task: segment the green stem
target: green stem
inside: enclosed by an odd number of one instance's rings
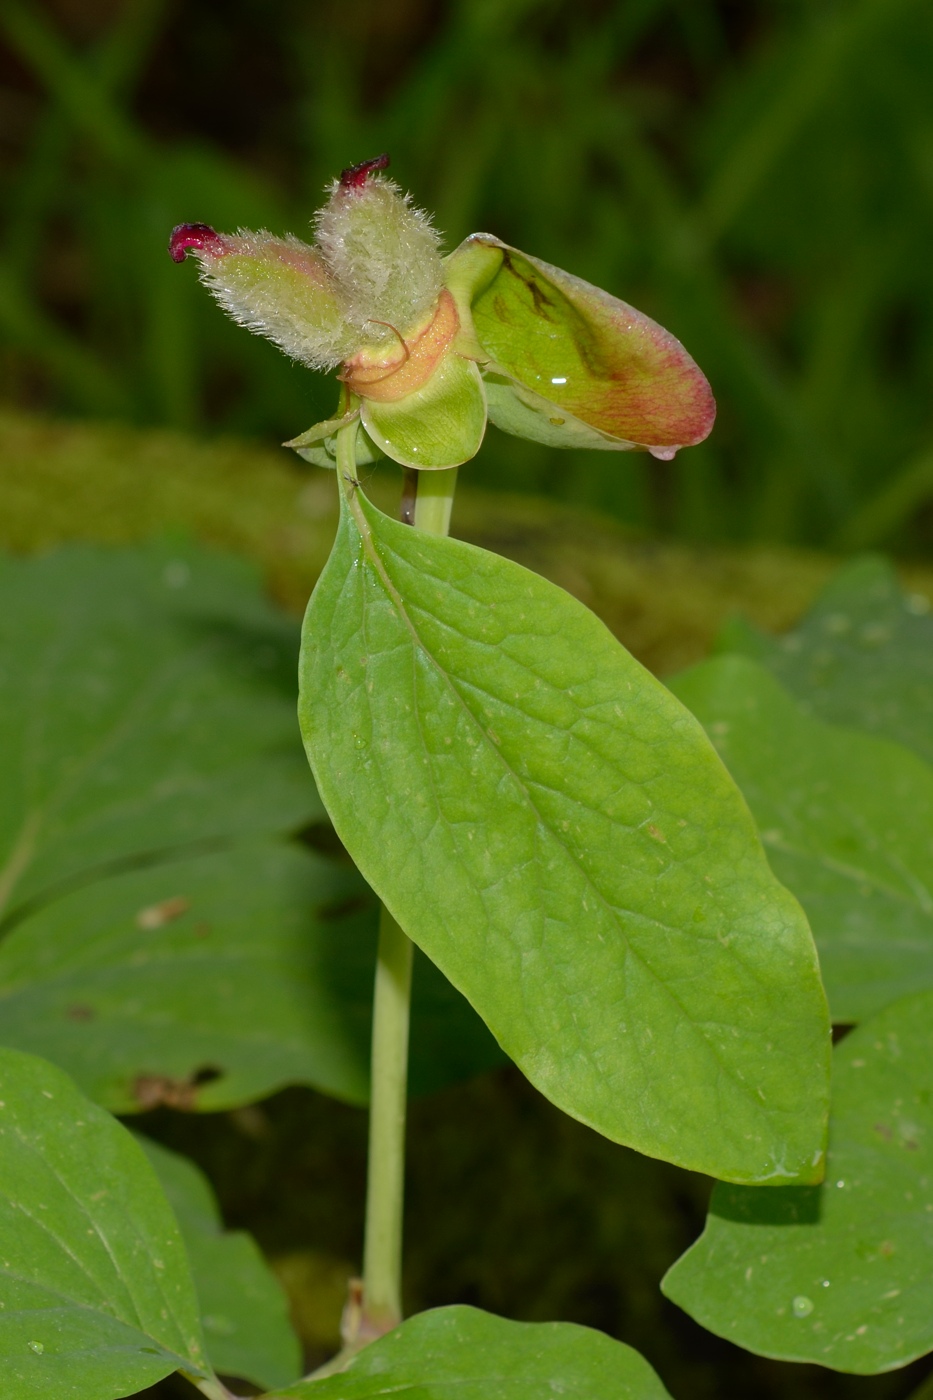
[[[458,473],[457,467],[441,470],[419,471],[415,503],[414,520],[415,527],[435,535],[448,535],[452,507]]]
[[[188,1375],[187,1377],[202,1393],[209,1400],[240,1400],[230,1391],[216,1377],[209,1379],[200,1379]]]
[[[408,1050],[413,944],[384,906],[381,911],[374,994],[368,1170],[362,1296],[352,1296],[345,1317],[343,1352],[317,1374],[327,1374],[342,1367],[351,1354],[402,1321],[401,1282]],[[436,535],[447,535],[457,475],[456,469],[420,472],[406,483],[406,502],[402,510],[415,527]],[[350,500],[356,481],[355,442],[358,425],[355,421],[337,433],[337,468]]]
[[[413,945],[386,909],[381,910],[373,1012],[370,1127],[363,1276],[362,1315],[359,1326],[359,1341],[381,1335],[401,1322],[401,1268],[408,1046]]]

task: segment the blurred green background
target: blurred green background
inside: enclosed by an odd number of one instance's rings
[[[182,220],[306,232],[325,183],[345,165],[389,149],[395,177],[435,214],[450,249],[470,231],[488,230],[633,302],[672,328],[708,372],[721,408],[713,440],[665,465],[639,454],[558,453],[491,433],[469,475],[484,486],[540,492],[596,507],[636,526],[699,541],[777,541],[841,549],[877,545],[918,556],[933,547],[933,6],[923,0],[364,0],[203,0],[187,5],[159,0],[5,0],[0,6],[0,397],[19,408],[282,440],[331,412],[336,388],[229,324],[197,284],[194,266],[174,267],[165,253],[169,229]]]

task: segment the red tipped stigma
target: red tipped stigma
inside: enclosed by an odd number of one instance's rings
[[[222,243],[222,236],[209,226],[201,223],[190,223],[177,225],[172,232],[169,244],[169,252],[174,262],[179,263],[185,260],[188,250],[221,252],[217,245]]]
[[[363,188],[368,178],[374,171],[386,169],[390,163],[390,157],[388,153],[383,153],[374,158],[350,167],[342,171],[339,183],[342,190],[353,190]]]

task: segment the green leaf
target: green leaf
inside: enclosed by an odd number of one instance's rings
[[[769,1190],[716,1186],[704,1234],[670,1270],[662,1283],[664,1293],[705,1327],[750,1350],[784,1360],[809,1361],[841,1371],[870,1374],[903,1366],[933,1348],[933,1161],[930,1156],[933,1125],[933,992],[900,1000],[844,1039],[834,1052],[833,1101],[826,1180],[821,1187]]]
[[[742,657],[726,656],[702,664],[672,682],[673,689],[703,723],[751,807],[775,873],[800,898],[813,927],[833,1018],[839,1022],[855,1022],[908,992],[933,983],[933,769],[909,749],[867,733],[825,724],[808,716],[763,668]]]
[[[828,1022],[811,936],[799,906],[771,875],[747,809],[698,724],[586,609],[555,586],[500,557],[391,522],[355,490],[344,505],[337,543],[305,616],[299,715],[312,767],[339,835],[395,918],[478,1010],[504,1048],[555,1104],[613,1139],[684,1165],[741,1181],[820,1177],[827,1095]]]
[[[491,360],[490,370],[507,375],[586,424],[628,445],[642,445],[668,458],[680,447],[702,441],[711,430],[716,408],[706,379],[681,344],[654,321],[601,289],[484,234],[474,234],[446,259],[447,280],[463,319]]]
[[[466,1306],[452,1306],[417,1314],[393,1332],[364,1348],[340,1374],[294,1385],[280,1394],[298,1400],[370,1400],[403,1393],[407,1400],[538,1400],[545,1395],[558,1395],[570,1400],[664,1400],[668,1393],[647,1362],[635,1351],[595,1330],[567,1323],[515,1323]]]
[[[289,1321],[287,1300],[278,1280],[266,1264],[252,1236],[242,1231],[225,1232],[208,1180],[191,1162],[141,1135],[136,1138],[156,1174],[180,1226],[195,1285],[207,1353],[214,1370],[268,1387],[288,1385],[302,1373],[301,1347]]]
[[[867,730],[909,746],[929,762],[933,762],[933,613],[928,599],[920,594],[904,595],[891,566],[880,557],[866,556],[847,565],[836,574],[798,628],[777,640],[740,624],[731,624],[719,639],[719,650],[740,651],[762,662],[808,711],[822,719]]]
[[[452,352],[445,355],[437,369],[423,387],[396,401],[379,402],[365,397],[361,404],[361,417],[364,428],[379,449],[399,464],[419,468],[447,468],[461,464],[476,455],[482,442],[486,424],[486,401],[483,383],[475,363]]]
[[[331,469],[336,469],[336,453],[337,431],[359,417],[359,408],[355,408],[341,417],[320,423],[282,445],[293,449],[299,457],[315,465]],[[370,464],[383,458],[385,454],[378,448],[366,432],[361,427],[355,437],[355,458],[357,466]]]
[[[289,1083],[302,1082],[358,1105],[368,1098],[370,1020],[375,956],[376,902],[358,874],[296,847],[269,842],[132,871],[84,887],[48,904],[14,928],[0,944],[0,1015],[6,1042],[66,1065],[85,1092],[115,1112],[128,1113],[163,1102],[190,1109],[217,1110],[262,1097]],[[465,1002],[436,974],[418,979],[412,1036],[414,1090],[434,1088],[500,1062],[501,1053]]]
[[[178,1369],[201,1380],[209,1377],[194,1288],[178,1227],[153,1171],[132,1136],[109,1115],[86,1100],[63,1072],[35,1057],[0,1049],[0,1275],[4,1308],[0,1309],[0,1358],[5,1394],[16,1400],[105,1400],[133,1393]]]
[[[294,723],[291,672],[296,629],[262,599],[251,570],[237,561],[184,546],[155,545],[131,551],[70,547],[35,560],[0,560],[0,911],[9,915],[59,886],[116,863],[135,862],[176,847],[295,828],[321,812],[302,760]]]
[[[318,423],[282,444],[302,455],[302,450],[322,441],[327,438],[335,438],[338,431],[347,426],[359,417],[359,406],[350,409],[338,417]]]

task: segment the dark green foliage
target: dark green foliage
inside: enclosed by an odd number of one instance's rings
[[[321,954],[327,931],[314,930],[318,898],[354,892],[354,874],[336,859],[333,840],[321,826],[314,841],[330,853],[322,860],[282,838],[297,821],[311,814],[288,772],[285,667],[275,703],[257,647],[258,632],[269,629],[287,651],[293,629],[258,598],[237,567],[211,560],[189,544],[115,552],[63,551],[61,557],[24,563],[11,560],[4,571],[21,584],[3,613],[11,633],[5,652],[12,694],[6,729],[10,772],[29,780],[6,788],[11,832],[22,831],[21,808],[28,810],[65,778],[68,801],[59,803],[68,877],[85,883],[58,889],[50,874],[62,861],[53,842],[43,843],[53,825],[39,826],[33,865],[16,860],[6,872],[31,881],[32,905],[21,905],[0,959],[19,960],[26,997],[18,1032],[41,1033],[43,1013],[30,1015],[28,996],[60,982],[59,1031],[62,1007],[87,1007],[71,996],[73,975],[105,976],[113,972],[101,1004],[148,998],[157,1016],[180,1010],[178,1035],[169,1027],[168,1042],[211,1029],[211,1019],[228,998],[229,964],[192,955],[191,936],[199,936],[194,905],[215,900],[228,951],[287,955],[290,936],[289,870],[298,889],[298,903],[306,913],[298,941],[307,952],[324,999],[314,1005],[317,1030],[329,1031],[326,1002],[331,996],[360,1066],[365,976],[363,943],[354,954],[339,917],[366,921],[366,913],[329,902],[338,934],[332,953]],[[515,1081],[504,1075],[414,1107],[409,1306],[465,1302],[528,1321],[590,1322],[636,1346],[680,1400],[718,1399],[723,1393],[867,1398],[909,1395],[916,1382],[910,1373],[861,1379],[834,1376],[814,1368],[776,1368],[684,1329],[689,1324],[658,1306],[656,1283],[663,1268],[693,1235],[704,1186],[675,1169],[615,1148],[541,1104]],[[153,1180],[142,1175],[125,1134],[98,1109],[64,1086],[62,1075],[28,1057],[5,1050],[0,1131],[13,1111],[31,1133],[0,1154],[8,1178],[6,1200],[29,1205],[40,1223],[43,1208],[63,1206],[58,1243],[53,1250],[41,1233],[11,1214],[7,1236],[23,1253],[15,1295],[28,1317],[9,1315],[3,1339],[8,1348],[8,1370],[28,1387],[13,1400],[63,1393],[63,1400],[100,1400],[177,1366],[196,1372],[197,1314],[190,1280],[177,1270],[178,1297],[185,1293],[191,1341],[184,1347],[162,1333],[156,1317],[100,1305],[100,1298],[136,1287],[153,1292],[150,1259],[161,1260],[160,1240],[175,1240],[174,1227]],[[877,860],[908,853],[924,839],[918,800],[910,803],[917,829],[904,833],[885,811],[875,816],[870,804],[884,788],[880,777],[865,798],[858,790],[859,749],[896,753],[913,766],[924,765],[924,665],[914,655],[926,625],[921,594],[910,597],[907,609],[890,579],[871,571],[835,581],[797,634],[803,666],[781,677],[804,703],[811,691],[818,719],[802,714],[761,668],[734,658],[719,659],[694,674],[723,677],[738,746],[742,704],[756,723],[773,712],[778,736],[773,754],[758,734],[747,747],[762,757],[779,802],[782,786],[822,799],[823,764],[837,762],[831,789],[842,789],[842,777],[853,779],[852,812],[862,804],[884,839],[877,844]],[[334,1282],[329,1335],[304,1331],[313,1347],[331,1343],[340,1291],[359,1249],[356,1219],[362,1164],[352,1110],[333,1104],[321,1113],[295,1090],[267,1108],[236,1108],[228,1117],[148,1120],[146,1127],[208,1160],[230,1224],[253,1224],[284,1277],[294,1280],[303,1263]],[[559,1380],[568,1394],[617,1394],[628,1373],[640,1388],[635,1393],[659,1394],[650,1372],[616,1341],[549,1326],[539,1333],[458,1308],[421,1317],[354,1364],[346,1382],[328,1382],[322,1393],[371,1393],[368,1377],[378,1373],[377,1392],[387,1380],[404,1379],[413,1395],[443,1395],[448,1380],[465,1394],[479,1367],[481,1393],[537,1400],[541,1380]],[[204,1355],[215,1365],[270,1379],[295,1374],[294,1345],[284,1327],[279,1300],[253,1249],[242,1237],[220,1234],[214,1208],[189,1166],[156,1161],[191,1255],[205,1341]],[[862,1072],[860,1046],[879,1029],[877,1076],[887,1097],[866,1129],[889,1166],[896,1154],[896,1190],[911,1202],[906,1213],[927,1201],[917,1193],[928,1112],[928,1058],[924,1053],[929,996],[916,1002],[910,1028],[889,1018],[900,1014],[897,1007],[846,1043],[839,1053],[855,1074]],[[912,1336],[902,1345],[900,1312],[894,1307],[892,1336],[861,1345],[863,1322],[854,1323],[858,1369],[872,1370],[921,1353],[927,1344],[922,1227],[885,1216],[886,1199],[879,1204],[868,1190],[853,1218],[878,1248],[866,1257],[857,1238],[856,1261],[844,1269],[851,1304],[860,1315],[881,1266],[895,1272],[894,1286],[911,1293]],[[150,786],[153,765],[159,773],[202,771],[178,766],[184,706],[141,705],[177,648],[176,666],[198,698],[187,708],[194,740],[189,757],[205,766],[204,792],[179,812],[152,802],[172,796]],[[263,495],[261,524],[244,513],[219,511],[208,529],[221,535],[230,531],[268,562],[275,556],[277,502],[287,512],[295,499],[296,488],[287,472]],[[147,1224],[147,1247],[118,1256],[114,1279],[96,1241],[87,1241],[84,1220],[34,1167],[33,1143],[75,1192],[105,1236],[131,1241],[135,1220]],[[270,764],[253,819],[241,822],[235,787],[224,798],[225,764],[249,761],[252,751],[280,733],[282,765]],[[583,593],[601,577],[596,540],[612,544],[584,519],[554,521],[554,535],[563,537],[553,572],[588,563],[576,582]],[[24,507],[23,518],[9,522],[32,545],[76,528],[58,494],[51,512],[34,515],[22,459],[17,458],[11,499]],[[468,1069],[472,1050],[441,998],[432,1007],[427,1061],[442,1068],[445,1041]],[[210,471],[193,493],[173,495],[179,482],[147,492],[153,518],[173,518],[170,502],[183,502],[204,529],[211,499]],[[59,1327],[44,1313],[41,1320],[50,1325],[41,1335],[28,1290],[65,1278],[69,1312]],[[133,736],[112,725],[115,680],[132,682],[140,721]],[[117,535],[138,533],[133,511],[120,501],[121,487],[105,482],[103,516]],[[178,564],[186,563],[211,616],[198,618],[190,607],[156,605],[154,596],[176,598],[187,593]],[[74,1285],[68,1257],[82,1258],[92,1245],[98,1293]],[[659,606],[651,587],[661,559],[646,548],[626,562],[646,572],[645,605]],[[112,738],[125,738],[121,761],[102,765],[93,725],[100,723]],[[842,1075],[835,1107],[837,1127],[863,1106]],[[763,1345],[750,1318],[742,1341],[763,1350],[774,1349],[768,1296],[763,1303]],[[131,822],[114,820],[120,780],[142,798]],[[399,548],[418,548],[418,537],[391,522],[378,522]],[[255,704],[257,721],[228,745],[222,734]],[[83,561],[82,590],[69,590],[61,559]],[[160,988],[150,973],[164,952],[179,968]],[[292,584],[310,565],[292,548],[278,578],[292,574]],[[723,582],[734,589],[739,578],[754,579],[754,566],[724,565]],[[822,847],[805,821],[799,825],[807,856],[821,859]],[[589,653],[601,655],[600,646],[617,648],[592,619]],[[445,545],[438,558],[483,558],[462,543]],[[566,616],[559,632],[565,642],[579,607],[557,593]],[[87,560],[116,569],[110,586],[91,578]],[[69,736],[85,761],[82,771],[65,773]],[[883,680],[873,675],[864,643],[884,652]],[[208,1078],[201,1107],[222,1099],[223,1080]],[[112,847],[126,867],[154,855],[159,863],[121,870],[106,866]],[[93,1035],[94,1018],[72,1017],[67,1033]],[[493,566],[512,585],[528,576],[503,560]],[[742,643],[767,662],[775,650],[766,638]],[[166,829],[183,854],[152,843],[152,831]],[[205,834],[219,838],[218,856],[192,849]],[[257,970],[242,964],[260,1004],[266,994]],[[836,1321],[840,1341],[849,1344],[845,1295]],[[430,580],[406,580],[405,592],[417,600]],[[301,970],[285,958],[286,978],[300,992]],[[542,1377],[535,1373],[546,1347],[560,1343]],[[821,648],[822,618],[832,618],[831,647]],[[838,756],[825,730],[855,746]],[[62,489],[80,500],[70,471],[61,474]],[[769,1221],[786,1193],[768,1192]],[[161,1390],[191,1394],[182,1381],[166,1380]],[[118,1199],[100,1204],[101,1176]],[[22,955],[46,945],[45,965]],[[80,942],[93,932],[95,947],[83,958]],[[162,908],[184,893],[191,908]],[[491,529],[474,501],[478,533]],[[91,1131],[101,1150],[81,1153]],[[256,1008],[244,1002],[247,1037]],[[564,664],[560,647],[551,645],[551,664]],[[205,1378],[206,1393],[222,1399],[210,1375]],[[911,889],[922,905],[920,867]],[[740,673],[759,678],[744,687],[733,682]],[[547,547],[546,511],[537,543]],[[818,838],[831,843],[839,835],[832,826]],[[261,950],[249,936],[264,924]],[[231,699],[230,713],[218,710],[217,697]],[[243,1057],[246,1070],[256,1069],[260,1056]],[[114,669],[113,656],[125,653],[126,667]],[[73,1049],[46,1051],[61,1062]],[[320,1319],[320,1294],[307,1301]],[[109,782],[87,783],[102,768]],[[841,728],[841,723],[874,731],[871,735]],[[54,1113],[38,1097],[59,1099]],[[422,626],[431,610],[421,596]],[[419,1065],[419,1031],[415,1029],[415,1066]],[[112,1165],[124,1184],[111,1187]],[[897,780],[893,759],[881,766]],[[625,617],[618,600],[606,610]],[[167,914],[139,922],[140,912]],[[865,691],[866,703],[860,708],[854,692]],[[537,580],[541,595],[557,592]],[[497,654],[504,665],[509,653],[504,645]],[[834,1149],[845,1149],[840,1129]],[[185,685],[171,690],[181,702]],[[273,1010],[281,1030],[287,1018]]]
[[[867,556],[852,561],[832,578],[800,625],[778,639],[759,634],[737,619],[722,631],[716,649],[744,653],[762,662],[791,691],[806,712],[832,723],[847,725],[905,744],[928,761],[933,760],[933,619],[930,600],[925,592],[903,592],[891,564],[879,557]]]
[[[767,1191],[718,1186],[713,1195],[705,1234],[665,1277],[664,1291],[704,1325],[754,1351],[783,1359],[814,1361],[839,1370],[869,1375],[901,1366],[933,1348],[929,1256],[933,1240],[933,1204],[929,1163],[933,1069],[931,1065],[931,993],[896,1001],[845,1040],[835,1051],[831,1145],[825,1182],[818,1188]]]
[[[177,1220],[189,1260],[199,1304],[207,1354],[215,1370],[249,1379],[260,1385],[284,1385],[300,1376],[302,1359],[298,1340],[289,1323],[286,1295],[269,1270],[253,1238],[243,1231],[224,1231],[215,1198],[205,1177],[192,1163],[140,1134],[136,1140],[153,1168]]]
[[[933,133],[933,11],[919,0],[725,4],[720,0],[634,0],[630,3],[452,0],[440,6],[326,3],[173,7],[151,0],[65,11],[8,0],[0,32],[13,57],[5,72],[9,143],[1,174],[0,329],[16,401],[172,425],[218,424],[282,440],[332,411],[335,386],[283,362],[273,349],[236,332],[164,252],[171,225],[193,219],[305,233],[322,185],[348,163],[389,148],[397,177],[437,218],[451,248],[471,230],[488,230],[631,301],[668,325],[707,371],[721,406],[712,443],[665,467],[636,455],[616,474],[597,458],[507,442],[492,432],[470,476],[598,504],[623,518],[702,538],[758,538],[923,545],[930,533],[922,508],[933,490],[927,402],[933,371],[930,156]]]
[[[376,902],[353,868],[287,839],[309,824],[326,846],[329,829],[301,751],[295,712],[298,628],[260,596],[250,570],[238,561],[178,543],[117,551],[75,546],[28,562],[0,555],[0,1011],[2,1042],[64,1065],[92,1098],[117,1112],[138,1111],[159,1102],[206,1110],[243,1103],[291,1082],[308,1082],[351,1102],[366,1102]],[[419,964],[411,1089],[418,1093],[501,1062],[501,1054],[481,1024],[435,969]]]
[[[471,1308],[451,1307],[418,1314],[389,1336],[366,1348],[343,1373],[320,1381],[302,1382],[281,1393],[299,1400],[311,1400],[319,1393],[323,1400],[375,1400],[397,1390],[416,1400],[529,1400],[545,1388],[571,1400],[670,1400],[666,1391],[641,1356],[598,1332],[562,1323],[524,1324],[506,1321]]]

